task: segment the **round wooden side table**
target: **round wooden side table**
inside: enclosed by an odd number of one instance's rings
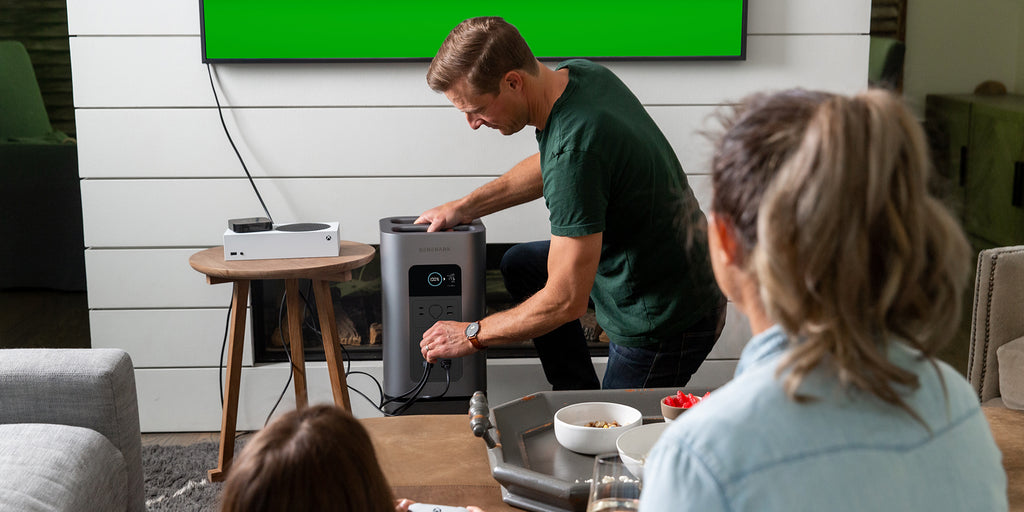
[[[240,383],[246,312],[250,281],[256,279],[281,279],[285,281],[288,317],[288,339],[292,340],[290,348],[296,405],[299,409],[307,405],[306,377],[302,343],[298,279],[311,279],[317,305],[317,310],[334,401],[337,406],[351,412],[351,407],[342,360],[329,283],[351,280],[351,271],[361,267],[373,259],[375,250],[372,246],[356,242],[340,241],[339,257],[325,257],[232,261],[224,260],[223,247],[215,247],[192,254],[189,261],[192,268],[206,275],[208,284],[233,283],[227,364],[227,375],[221,428],[218,468],[208,471],[210,482],[222,481],[230,467],[233,456]]]

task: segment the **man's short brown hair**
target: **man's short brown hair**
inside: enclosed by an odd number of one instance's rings
[[[516,28],[500,17],[478,17],[464,20],[450,32],[432,61],[427,74],[427,81],[430,88],[439,92],[446,92],[464,77],[477,94],[498,93],[500,81],[508,71],[521,69],[532,75],[536,75],[538,71],[537,61],[529,47]]]

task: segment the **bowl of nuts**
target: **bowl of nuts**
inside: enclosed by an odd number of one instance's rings
[[[639,410],[626,405],[609,402],[583,402],[561,408],[554,414],[554,427],[555,437],[562,446],[574,452],[590,455],[601,453],[616,452],[616,439],[624,432],[641,424],[642,416]]]

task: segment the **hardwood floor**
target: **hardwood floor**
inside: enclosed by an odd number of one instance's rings
[[[188,433],[147,433],[142,434],[142,445],[145,446],[157,445],[162,446],[185,446],[199,443],[219,441],[219,432],[190,432]]]

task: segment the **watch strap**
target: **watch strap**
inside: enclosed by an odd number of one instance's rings
[[[480,328],[480,325],[477,321],[477,329],[476,333],[471,336],[467,335],[467,338],[471,345],[478,350],[484,350],[487,348],[479,341],[478,336]]]

